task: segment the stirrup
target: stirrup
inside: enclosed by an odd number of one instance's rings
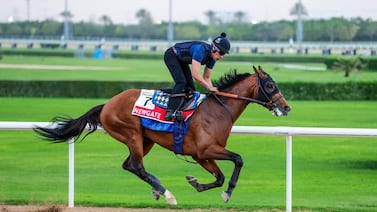
[[[170,121],[174,119],[174,116],[175,112],[173,110],[169,109],[168,111],[167,109],[167,112],[164,118],[165,121]]]
[[[183,112],[180,110],[176,110],[173,114],[173,120],[175,120],[180,122],[184,120]]]

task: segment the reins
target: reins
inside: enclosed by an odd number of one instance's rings
[[[212,94],[216,95],[214,96],[218,95],[231,98],[237,99],[244,100],[250,103],[255,103],[259,104],[263,106],[273,107],[274,105],[274,103],[267,102],[263,102],[256,99],[251,98],[237,95],[238,94],[227,93],[219,91]]]

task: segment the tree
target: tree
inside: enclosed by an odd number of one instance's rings
[[[239,12],[234,13],[235,23],[244,23],[245,21],[246,15],[247,14],[241,11],[237,11]]]
[[[342,24],[342,19],[340,18],[331,18],[331,19],[325,22],[326,34],[327,32],[328,37],[330,42],[332,42],[340,38],[338,37],[340,30],[341,32]]]
[[[146,10],[145,9],[141,9],[136,13],[136,17],[139,21],[139,24],[148,23],[153,23],[153,20],[150,13]]]
[[[359,56],[357,57],[341,57],[336,60],[333,65],[333,69],[336,71],[344,71],[345,73],[344,77],[349,77],[351,71],[358,71],[366,67],[366,62]]]
[[[293,24],[290,23],[286,21],[279,21],[277,22],[271,23],[270,26],[271,30],[270,31],[270,40],[279,41],[288,41],[291,36],[294,35],[294,31],[295,32]]]
[[[154,30],[153,20],[150,13],[146,10],[144,9],[140,9],[136,14],[136,18],[138,18],[139,22],[139,27],[141,38],[145,39],[146,38],[151,38],[153,34]]]
[[[352,41],[355,36],[360,28],[359,26],[354,23],[350,23],[344,26],[347,28],[345,30],[344,37],[343,37],[345,41]]]
[[[361,19],[359,22],[358,26],[360,26],[360,28],[357,33],[356,38],[357,36],[357,40],[364,40],[373,41],[377,36],[377,22],[376,22],[371,19],[363,20]]]
[[[262,22],[260,23],[254,27],[255,33],[253,33],[256,39],[256,40],[263,41],[269,41],[271,34],[271,28],[269,23],[267,22]]]
[[[11,35],[17,35],[22,33],[22,27],[18,24],[20,23],[15,22],[17,23],[14,22],[12,23],[7,27],[7,31],[6,34]]]
[[[42,23],[41,30],[40,30],[42,35],[56,35],[57,32],[60,32],[61,35],[62,24],[58,22],[51,20],[47,20]]]
[[[200,35],[201,36],[199,28],[198,28],[191,24],[180,24],[175,26],[175,36],[181,40],[193,40],[200,39]]]
[[[209,10],[205,12],[206,17],[207,15],[208,20],[208,24],[211,25],[215,25],[218,21],[217,16],[216,18],[216,13],[214,12],[215,11]]]
[[[110,17],[106,15],[102,15],[99,19],[101,23],[105,26],[108,26],[113,24],[113,23]]]

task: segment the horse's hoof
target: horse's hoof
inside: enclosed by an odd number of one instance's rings
[[[229,194],[225,191],[223,191],[221,195],[224,202],[227,203],[228,202],[230,198]]]
[[[171,205],[177,205],[177,201],[175,197],[174,196],[170,191],[166,190],[164,194],[165,198],[167,203]]]
[[[197,180],[197,178],[193,176],[186,176],[186,178],[187,182],[193,186],[193,187],[197,189],[197,183],[198,185]]]
[[[160,196],[160,194],[157,190],[153,189],[152,190],[152,195],[155,200],[159,200]]]
[[[197,181],[196,177],[192,176],[186,176],[186,180],[191,184],[195,184]]]

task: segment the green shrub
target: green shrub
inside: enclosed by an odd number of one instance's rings
[[[361,57],[362,60],[366,65],[365,69],[369,70],[373,70],[376,71],[377,69],[377,57]],[[324,63],[325,63],[327,69],[330,70],[334,69],[334,64],[335,64],[339,57],[328,57],[324,59]],[[342,58],[347,58],[347,57],[351,59],[355,57],[352,56],[342,56]]]

